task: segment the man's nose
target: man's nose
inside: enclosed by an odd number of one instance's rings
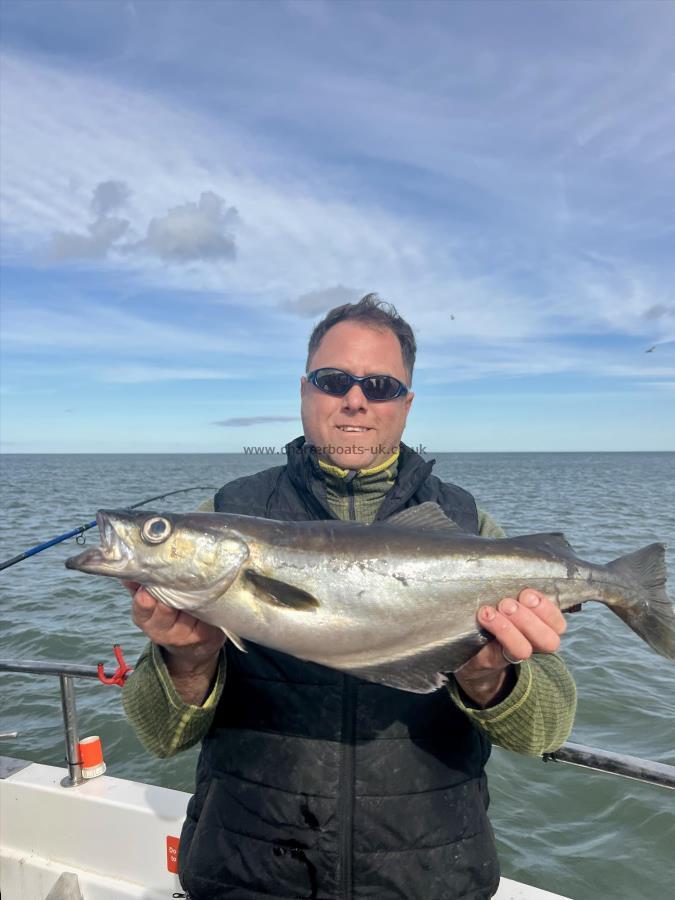
[[[349,391],[343,396],[343,409],[353,411],[361,409],[366,409],[368,405],[367,399],[358,384],[353,384]]]

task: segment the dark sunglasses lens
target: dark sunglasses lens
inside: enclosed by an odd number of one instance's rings
[[[393,399],[401,393],[403,387],[401,382],[391,376],[383,375],[370,376],[358,381],[348,373],[338,370],[324,369],[315,371],[312,377],[312,381],[321,391],[334,396],[344,396],[355,383],[359,383],[366,398],[372,401],[384,401]]]
[[[345,372],[326,370],[317,372],[315,378],[315,382],[319,389],[329,394],[336,396],[342,396],[349,390],[353,382],[350,376]]]
[[[361,386],[366,397],[370,400],[377,401],[381,401],[393,399],[397,394],[402,384],[396,379],[390,376],[373,376],[364,381]]]

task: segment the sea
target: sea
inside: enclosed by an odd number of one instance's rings
[[[504,875],[579,900],[660,900],[673,895],[675,842],[675,794],[667,789],[559,763],[524,757],[496,748],[488,765],[492,818]],[[434,473],[469,490],[510,535],[562,530],[581,558],[604,563],[656,540],[667,544],[671,582],[675,584],[675,453],[436,453]],[[129,506],[154,495],[185,488],[196,488],[147,505],[150,510],[190,511],[227,481],[283,462],[283,456],[226,454],[164,455],[53,455],[4,455],[0,457],[0,561],[92,520],[97,509]],[[561,650],[578,686],[578,711],[571,741],[675,765],[675,665],[656,655],[603,605],[588,604],[570,619]],[[114,581],[65,570],[64,559],[80,549],[72,538],[0,572],[0,658],[57,661],[114,667],[113,644],[121,644],[125,658],[133,664],[144,646],[144,638],[131,621],[129,594]],[[102,738],[109,775],[192,791],[197,748],[165,761],[148,756],[125,719],[119,688],[79,678],[76,691],[81,736],[97,734]],[[0,740],[0,753],[61,767],[65,754],[58,678],[0,673],[0,732],[18,731],[18,737]],[[97,543],[96,528],[86,532],[86,544]]]

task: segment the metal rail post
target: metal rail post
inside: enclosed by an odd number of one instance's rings
[[[84,782],[81,770],[81,763],[79,756],[78,743],[79,739],[75,695],[73,677],[61,674],[59,678],[60,682],[62,707],[66,744],[66,754],[69,774],[62,779],[60,783],[64,787],[76,786]]]

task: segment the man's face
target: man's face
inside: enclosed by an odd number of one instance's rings
[[[390,401],[378,402],[369,401],[363,394],[359,385],[353,385],[346,395],[339,397],[327,395],[314,386],[303,376],[301,380],[301,413],[305,437],[308,443],[315,445],[321,458],[344,469],[371,468],[386,460],[398,448],[413,397],[412,392]],[[379,374],[391,375],[408,385],[408,379],[398,338],[390,329],[373,327],[354,322],[346,321],[333,326],[325,335],[310,361],[310,371],[325,367],[337,368],[356,376]]]

